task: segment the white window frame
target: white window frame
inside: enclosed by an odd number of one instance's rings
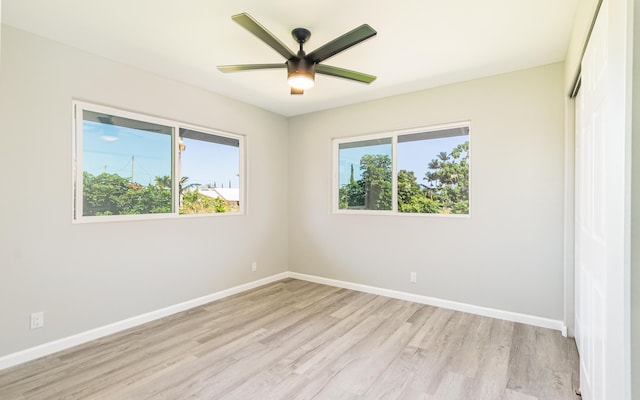
[[[185,123],[140,113],[78,100],[72,100],[72,155],[72,217],[72,223],[86,223],[170,219],[199,218],[233,216],[246,215],[247,184],[246,179],[246,137],[242,135]],[[172,128],[171,139],[172,159],[171,163],[172,201],[172,211],[168,213],[98,216],[83,216],[83,166],[82,162],[83,136],[83,110],[91,111],[166,126]],[[199,214],[179,214],[179,188],[177,183],[181,176],[178,137],[181,128],[198,131],[204,133],[239,140],[239,193],[240,206],[239,211],[234,212]]]
[[[426,133],[450,129],[467,127],[469,130],[469,187],[471,188],[473,171],[471,159],[472,155],[471,120],[461,121],[401,130],[396,130],[356,136],[332,138],[332,148],[331,211],[334,214],[353,215],[379,215],[409,217],[463,218],[471,218],[472,205],[472,192],[470,188],[469,193],[469,214],[418,213],[398,212],[398,191],[397,186],[398,182],[397,159],[397,145],[399,136],[422,133]],[[339,209],[339,148],[340,144],[379,139],[385,138],[391,138],[392,152],[392,210],[377,210]]]

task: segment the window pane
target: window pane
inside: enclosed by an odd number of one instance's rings
[[[392,143],[391,138],[384,138],[362,141],[343,143],[339,144],[339,209],[380,210],[392,210]]]
[[[239,139],[190,130],[180,128],[180,156],[181,174],[179,186],[181,214],[205,214],[221,212],[240,212],[240,143]]]
[[[410,213],[469,214],[469,127],[460,127],[398,136],[397,151],[398,186],[398,212]]]
[[[172,166],[172,127],[85,110],[83,110],[82,137],[82,176],[83,216],[93,216],[168,213],[172,212],[172,192],[171,188]]]

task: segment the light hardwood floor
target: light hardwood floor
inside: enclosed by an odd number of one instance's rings
[[[292,279],[287,279],[230,297],[0,372],[0,399],[287,399],[320,399],[493,400],[534,400],[577,399],[578,359],[574,341],[563,337],[555,331]]]

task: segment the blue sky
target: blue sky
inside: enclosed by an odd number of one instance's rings
[[[419,185],[428,183],[423,179],[428,170],[428,165],[431,160],[435,159],[440,152],[445,152],[450,153],[456,146],[469,140],[469,135],[458,136],[398,143],[397,146],[397,170],[402,170],[413,171]]]
[[[155,176],[162,176],[171,175],[171,136],[147,131],[87,121],[83,122],[83,170],[95,175],[105,172],[131,178],[133,173],[133,181],[143,185],[153,184]]]
[[[239,188],[239,168],[240,164],[238,147],[206,142],[187,138],[183,138],[186,148],[181,157],[181,163],[182,175],[189,178],[188,183],[197,183],[204,185],[216,183],[217,187],[229,187],[229,181],[232,188]]]
[[[172,147],[170,135],[88,121],[84,120],[83,129],[83,170],[95,175],[105,172],[129,178],[133,175],[133,181],[143,185],[154,183],[156,176],[170,176],[172,163]],[[186,149],[182,154],[181,167],[183,176],[189,177],[189,183],[212,184],[216,182],[218,187],[228,187],[230,180],[233,188],[239,186],[239,152],[237,147],[184,138]]]
[[[428,169],[428,163],[438,155],[442,151],[449,153],[456,146],[470,139],[468,135],[463,136],[457,136],[425,140],[420,140],[398,143],[396,147],[397,151],[397,170],[403,170],[413,171],[419,184],[423,184],[427,183],[423,179]],[[341,149],[339,156],[339,181],[340,186],[348,183],[350,176],[350,166],[353,162],[354,168],[354,178],[357,180],[361,178],[361,172],[359,166],[361,157],[366,154],[388,154],[391,158],[391,153],[392,149],[391,144],[385,145],[379,145]]]

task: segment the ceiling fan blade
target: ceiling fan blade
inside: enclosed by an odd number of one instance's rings
[[[291,95],[300,95],[304,94],[304,89],[299,89],[291,87]]]
[[[377,32],[367,24],[364,24],[356,28],[329,42],[318,48],[307,55],[307,57],[317,63],[318,63],[340,52],[365,40],[377,34]]]
[[[277,64],[253,64],[231,65],[227,65],[217,66],[217,69],[224,73],[231,72],[235,72],[249,70],[270,69],[281,68],[285,68],[287,67],[286,63],[279,63]]]
[[[276,51],[286,59],[297,56],[290,49],[257,21],[247,13],[243,13],[232,16],[233,20],[252,33]]]
[[[359,72],[341,68],[327,65],[323,64],[318,64],[316,67],[316,73],[337,77],[342,78],[353,80],[369,84],[375,80],[376,76],[371,75]]]

